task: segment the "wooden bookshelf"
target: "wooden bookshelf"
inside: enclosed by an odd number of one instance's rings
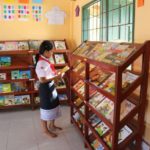
[[[83,47],[83,45],[78,46],[74,51],[68,54],[69,60],[69,64],[71,68],[69,76],[70,78],[69,83],[70,87],[69,98],[71,106],[71,121],[77,128],[83,137],[86,141],[85,143],[89,150],[93,149],[91,145],[92,141],[98,140],[98,141],[105,150],[125,150],[129,145],[135,141],[134,145],[136,150],[141,150],[141,144],[142,138],[144,131],[144,117],[146,102],[147,90],[149,67],[149,55],[150,41],[146,41],[146,42],[142,44],[138,44],[122,43],[117,45],[117,47],[113,48],[112,43],[100,42],[93,42],[88,41],[84,42],[85,46],[87,43],[87,48]],[[91,65],[93,65],[101,70],[112,73],[104,81],[96,85],[91,82],[91,73],[90,69]],[[91,114],[95,115],[110,129],[103,135],[101,137],[89,121]],[[96,93],[99,93],[104,96],[95,106],[91,105],[89,101],[94,100],[92,96],[90,96],[91,88],[96,90]],[[74,70],[76,62],[80,62],[84,63],[85,77],[81,76],[80,71],[76,72]],[[84,82],[84,96],[79,93],[74,87],[80,79]],[[139,57],[142,58],[142,64],[140,70],[135,72],[133,68],[127,69],[134,64]],[[82,131],[74,118],[74,114],[78,112],[79,118],[82,118],[83,124]],[[76,106],[74,101],[78,98],[82,99],[82,105]],[[105,116],[102,111],[105,107],[107,104],[108,110],[106,108],[105,113],[111,113]],[[110,133],[111,133],[112,140],[111,141],[107,141]],[[120,140],[121,136],[127,132],[131,133],[124,135],[123,139]],[[95,51],[99,54],[92,58],[92,54],[94,55]],[[107,84],[111,81],[110,85],[114,88],[112,90]],[[124,56],[124,53],[129,54],[124,58],[119,56]],[[88,46],[92,44],[94,46],[90,49]],[[124,110],[126,116],[121,116]],[[83,109],[84,115],[81,113],[80,109]],[[111,46],[107,50],[105,49],[107,46]],[[96,48],[98,44],[102,47]],[[111,142],[111,146],[106,143]],[[112,109],[112,112],[108,112]],[[89,134],[89,130],[92,132]],[[138,90],[140,92],[135,92]],[[114,75],[114,78],[111,76]],[[116,51],[114,55],[115,49]],[[109,106],[111,103],[111,107]],[[78,87],[81,88],[81,86]]]

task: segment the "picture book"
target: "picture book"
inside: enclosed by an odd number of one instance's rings
[[[99,112],[106,118],[110,121],[112,122],[113,121],[113,117],[114,103],[110,100],[107,98],[105,98],[101,103],[96,106],[96,110]]]
[[[19,92],[28,91],[27,84],[26,82],[13,82],[11,85],[13,92]]]
[[[56,49],[64,49],[65,50],[66,49],[66,45],[65,41],[54,41],[55,50]]]
[[[30,50],[39,50],[40,44],[43,42],[40,40],[32,40],[28,42],[30,43],[29,44]]]
[[[83,50],[86,44],[86,42],[82,42],[84,43],[80,43],[82,44],[74,50],[73,53],[74,54],[78,54],[81,50],[82,52],[82,48]]]
[[[0,107],[5,105],[4,102],[4,96],[0,96]]]
[[[129,113],[135,108],[135,104],[134,104],[126,99],[121,103],[120,117],[120,121],[121,120]]]
[[[10,66],[11,64],[11,57],[9,56],[1,56],[0,59],[0,66]]]
[[[65,59],[63,54],[54,54],[55,62],[57,64],[65,64]]]
[[[20,96],[16,96],[14,97],[15,101],[14,100],[15,104],[15,105],[19,105],[23,104],[22,97],[23,96],[18,95]]]
[[[0,80],[6,80],[7,76],[7,74],[5,73],[0,73]]]
[[[4,96],[5,102],[4,100],[5,106],[10,105],[14,105],[15,104],[15,100],[14,95],[6,95]]]
[[[68,99],[66,94],[58,94],[59,99],[60,101],[67,100]]]
[[[78,64],[73,70],[73,71],[78,72],[82,72],[80,71],[85,70],[85,64],[81,62],[81,63]]]
[[[78,107],[79,106],[83,103],[83,100],[78,97],[78,98],[74,100],[74,104]]]
[[[132,130],[126,125],[120,130],[118,140],[118,145],[120,143],[128,137],[128,136],[132,134]]]
[[[62,75],[62,73],[66,73],[70,68],[69,66],[66,66],[58,71],[61,73]]]
[[[83,80],[79,80],[73,87],[75,90],[79,90],[77,89],[81,88],[82,84],[83,86],[84,84]]]
[[[4,85],[0,83],[0,93],[2,93],[3,92],[2,87]]]
[[[31,77],[31,71],[29,70],[20,70],[19,74],[20,72],[20,78],[23,79],[30,79]]]
[[[18,44],[18,50],[29,50],[29,46],[27,41],[19,41]]]
[[[22,100],[23,104],[30,104],[30,95],[22,95]]]
[[[0,42],[0,51],[6,50],[5,49],[5,43],[4,42]]]
[[[103,136],[109,129],[109,128],[104,122],[100,122],[95,128],[95,129],[100,136]]]
[[[91,145],[93,149],[94,150],[104,150],[104,148],[100,142],[96,139],[91,143]]]
[[[85,86],[83,85],[77,90],[78,92],[78,93],[82,95],[83,96],[84,96],[85,90]]]
[[[19,70],[12,70],[11,73],[11,79],[20,79],[20,75]]]
[[[90,116],[89,121],[93,128],[94,127],[96,127],[94,126],[101,122],[100,118],[95,114],[94,114]]]
[[[9,83],[3,83],[2,86],[2,92],[4,93],[11,92],[11,84]]]
[[[106,97],[99,92],[97,92],[90,98],[89,103],[95,108],[101,101],[102,103],[102,100]]]
[[[104,137],[104,140],[109,147],[111,148],[112,146],[112,133],[110,132],[109,134]]]
[[[40,102],[40,97],[36,96],[34,100],[35,104],[39,104]]]
[[[18,42],[5,42],[5,50],[18,50]]]

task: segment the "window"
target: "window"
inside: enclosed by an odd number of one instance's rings
[[[132,42],[134,38],[133,36],[134,34],[134,16],[135,0],[96,0],[83,7],[83,26],[82,30],[83,40],[88,40],[97,41],[99,40],[104,41],[108,41],[121,40],[129,42]]]

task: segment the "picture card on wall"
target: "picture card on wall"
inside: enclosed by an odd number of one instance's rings
[[[29,6],[27,5],[18,5],[18,13],[17,17],[18,15],[18,20],[22,21],[26,21],[29,20]]]
[[[11,5],[7,4],[9,5],[5,4],[3,6],[3,19],[6,20],[14,20],[15,16],[15,6],[10,4]]]
[[[39,6],[35,5],[33,6],[32,7],[32,13],[33,19],[37,22],[41,22],[42,20],[42,6]]]
[[[29,2],[29,0],[18,0],[19,4],[20,3],[28,4]]]
[[[14,3],[15,0],[4,0],[4,3]]]
[[[32,0],[32,3],[37,3],[42,4],[43,2],[43,0]]]

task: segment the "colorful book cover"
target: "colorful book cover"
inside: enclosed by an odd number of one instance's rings
[[[30,50],[39,50],[40,44],[43,42],[40,40],[32,40],[28,42],[30,43],[29,44]]]
[[[5,105],[4,102],[5,98],[4,100],[4,96],[0,96],[0,106],[4,106]]]
[[[14,92],[21,92],[28,91],[28,87],[26,82],[13,82],[11,86],[12,86],[13,93]]]
[[[101,137],[102,136],[109,130],[109,127],[103,122],[99,123],[95,128],[95,129],[98,133]]]
[[[54,54],[54,56],[56,64],[65,64],[65,59],[63,54]]]
[[[9,83],[5,83],[3,84],[2,85],[2,92],[4,93],[11,92],[11,84]]]
[[[30,104],[30,95],[22,95],[22,100],[23,104]]]
[[[20,75],[19,70],[15,70],[11,71],[11,79],[20,79]]]
[[[121,104],[120,116],[120,120],[121,120],[129,113],[135,108],[135,104],[134,104],[131,102],[125,99]]]
[[[114,103],[110,100],[107,98],[105,98],[101,103],[96,106],[96,110],[99,112],[106,118],[112,122],[113,120],[113,115],[114,107]]]
[[[9,56],[3,56],[1,57],[0,58],[0,66],[10,66],[11,64],[11,57]]]
[[[94,113],[91,117],[90,115],[89,121],[93,128],[94,127],[96,127],[94,126],[101,122],[100,118],[95,114]]]
[[[5,42],[5,50],[18,50],[18,42]]]
[[[29,50],[29,46],[27,41],[19,41],[18,44],[18,50]]]
[[[23,96],[16,96],[14,97],[15,99],[15,105],[19,105],[23,104],[22,97]]]
[[[91,145],[93,149],[94,150],[104,150],[104,148],[100,142],[96,139],[91,143]]]
[[[66,46],[65,41],[54,41],[55,50],[56,49],[66,49]]]
[[[15,100],[14,95],[5,95],[4,97],[5,101],[4,102],[6,106],[9,105],[14,105],[15,104]]]
[[[95,108],[101,101],[102,103],[102,101],[105,97],[105,96],[98,92],[97,92],[90,98],[89,103]]]
[[[0,42],[0,51],[6,50],[5,49],[5,43],[4,42]]]
[[[36,96],[34,100],[35,104],[39,104],[40,102],[40,97]]]
[[[0,73],[0,80],[6,80],[7,76],[7,74],[5,73]]]
[[[31,77],[31,71],[29,70],[21,70],[20,73],[20,79],[30,79]]]
[[[85,90],[85,86],[83,85],[76,91],[83,96],[84,96]]]
[[[84,84],[83,80],[79,80],[73,87],[75,90],[79,90],[77,89],[81,88],[82,84],[83,86]]]
[[[83,100],[79,98],[78,98],[74,100],[74,104],[78,107],[79,106],[83,103]]]

